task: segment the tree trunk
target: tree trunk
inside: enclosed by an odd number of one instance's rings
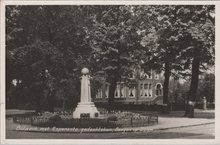
[[[177,87],[175,91],[175,95],[174,102],[175,106],[174,104],[175,108],[173,109],[176,109],[178,101],[179,94],[180,92],[179,93],[180,89],[179,77],[176,81],[177,85]]]
[[[109,108],[110,110],[114,108],[114,102],[115,92],[117,85],[118,79],[118,75],[117,71],[112,71],[114,72],[110,72],[112,73],[108,75],[109,77],[109,84],[110,82],[109,91],[109,95],[108,102]]]
[[[163,89],[163,104],[168,104],[169,103],[168,99],[169,87],[169,81],[171,73],[170,70],[170,66],[169,62],[166,62],[165,65],[165,72],[164,77],[165,77]]]
[[[199,47],[196,47],[194,50],[193,54],[192,69],[192,74],[190,87],[189,94],[189,98],[187,103],[188,103],[186,108],[185,115],[185,116],[192,117],[194,116],[194,105],[196,100],[197,94],[198,85],[199,77],[200,58],[200,54],[201,50]]]
[[[42,103],[41,102],[42,96],[42,92],[41,88],[36,88],[38,87],[32,89],[33,93],[34,91],[35,97],[34,99],[36,103],[35,111],[41,113],[42,111]],[[40,91],[41,93],[39,93]]]
[[[48,111],[50,112],[54,112],[54,91],[52,92],[50,92],[48,96]]]
[[[66,105],[66,100],[65,99],[61,100],[63,101],[62,104],[62,110],[65,111]]]
[[[111,80],[109,90],[109,95],[108,102],[111,107],[114,103],[114,100],[115,92],[117,84],[117,79],[115,78]]]

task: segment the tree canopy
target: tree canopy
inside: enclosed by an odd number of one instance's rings
[[[182,78],[187,77],[191,77],[191,85],[189,91],[189,100],[194,101],[197,95],[198,84],[199,75],[210,67],[214,67],[215,51],[215,7],[212,5],[98,5],[60,6],[38,5],[32,6],[10,5],[6,7],[6,79],[7,97],[13,100],[12,90],[18,91],[21,98],[28,98],[26,103],[34,104],[38,109],[44,106],[52,112],[56,102],[52,103],[55,99],[62,99],[64,104],[70,100],[76,103],[79,98],[80,70],[84,67],[88,67],[91,71],[91,76],[93,77],[92,94],[99,88],[102,81],[106,81],[110,83],[109,102],[113,102],[115,89],[118,81],[130,82],[129,78],[136,68],[142,67],[146,71],[153,68],[159,72],[164,71],[164,103],[169,103],[169,81],[170,77]],[[12,81],[17,81],[16,85],[13,85]]]

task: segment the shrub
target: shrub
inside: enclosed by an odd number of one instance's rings
[[[68,113],[62,113],[64,112],[59,113],[55,113],[45,112],[41,114],[37,114],[39,116],[17,117],[13,120],[17,122],[17,123],[26,124],[30,124],[30,123],[35,126],[44,127],[49,127],[66,128],[70,128],[74,127],[79,128],[108,128],[125,127],[142,126],[151,125],[157,123],[158,123],[158,118],[157,114],[147,114],[143,113],[143,114],[125,111],[124,112],[118,111],[112,111],[112,113],[110,114],[106,114],[106,117],[98,118],[77,119],[73,119],[72,117],[73,116]]]
[[[43,115],[33,117],[32,125],[44,127],[46,126],[51,127],[53,127],[55,122],[59,120],[61,120],[61,118],[58,114],[49,112],[45,112],[43,113],[41,114]]]
[[[112,121],[118,121],[118,117],[116,116],[111,115],[111,116],[108,117],[107,120]]]
[[[54,122],[62,119],[61,118],[59,115],[55,114],[56,115],[50,116],[49,120],[52,122]]]

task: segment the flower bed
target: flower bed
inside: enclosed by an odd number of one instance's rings
[[[113,111],[107,114],[102,114],[103,117],[98,119],[90,119],[92,118],[85,119],[74,119],[72,118],[72,114],[63,114],[46,112],[37,116],[27,117],[18,117],[14,118],[14,122],[21,124],[29,124],[33,126],[43,127],[47,127],[68,128],[98,128],[96,127],[103,128],[113,128],[136,127],[152,125],[158,123],[158,116],[154,114],[142,115],[138,113],[126,112],[119,112]]]

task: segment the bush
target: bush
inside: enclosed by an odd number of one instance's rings
[[[78,119],[74,119],[71,117],[73,116],[68,113],[63,112],[57,113],[44,112],[43,114],[37,114],[40,116],[36,116],[18,117],[14,119],[15,122],[23,124],[30,124],[34,126],[43,127],[47,127],[68,128],[74,128],[72,127],[79,128],[106,128],[127,127],[142,126],[151,125],[157,123],[158,123],[158,118],[157,114],[149,114],[143,113],[143,114],[125,111],[121,112],[122,111],[112,111],[111,114],[105,114],[108,115],[104,118],[96,118]]]
[[[49,120],[52,122],[54,122],[62,119],[61,118],[59,115],[55,114],[56,115],[50,116]]]
[[[66,128],[70,128],[74,127],[79,128],[95,128],[99,127],[106,128],[114,128],[119,127],[114,123],[108,122],[107,119],[91,119],[93,118],[85,119],[73,119],[72,116],[67,113],[55,113],[45,112],[39,116],[37,116],[33,117],[32,125],[42,127],[51,127]],[[116,116],[112,117],[114,118],[113,120],[117,121],[117,117]],[[111,116],[110,119],[112,118]]]
[[[116,102],[112,105],[111,106],[107,103],[103,103],[99,102],[101,103],[96,103],[96,106],[99,108],[103,108],[109,111],[114,109],[115,110],[128,111],[132,111],[130,110],[135,111],[161,111],[163,110],[163,106],[162,105],[152,104],[125,104]]]
[[[112,115],[108,117],[107,120],[110,121],[118,121],[118,120],[117,116],[114,116]]]
[[[61,120],[61,118],[58,114],[49,112],[44,112],[41,116],[37,116],[33,117],[32,125],[44,127],[48,126],[49,127],[53,127],[56,121]]]

